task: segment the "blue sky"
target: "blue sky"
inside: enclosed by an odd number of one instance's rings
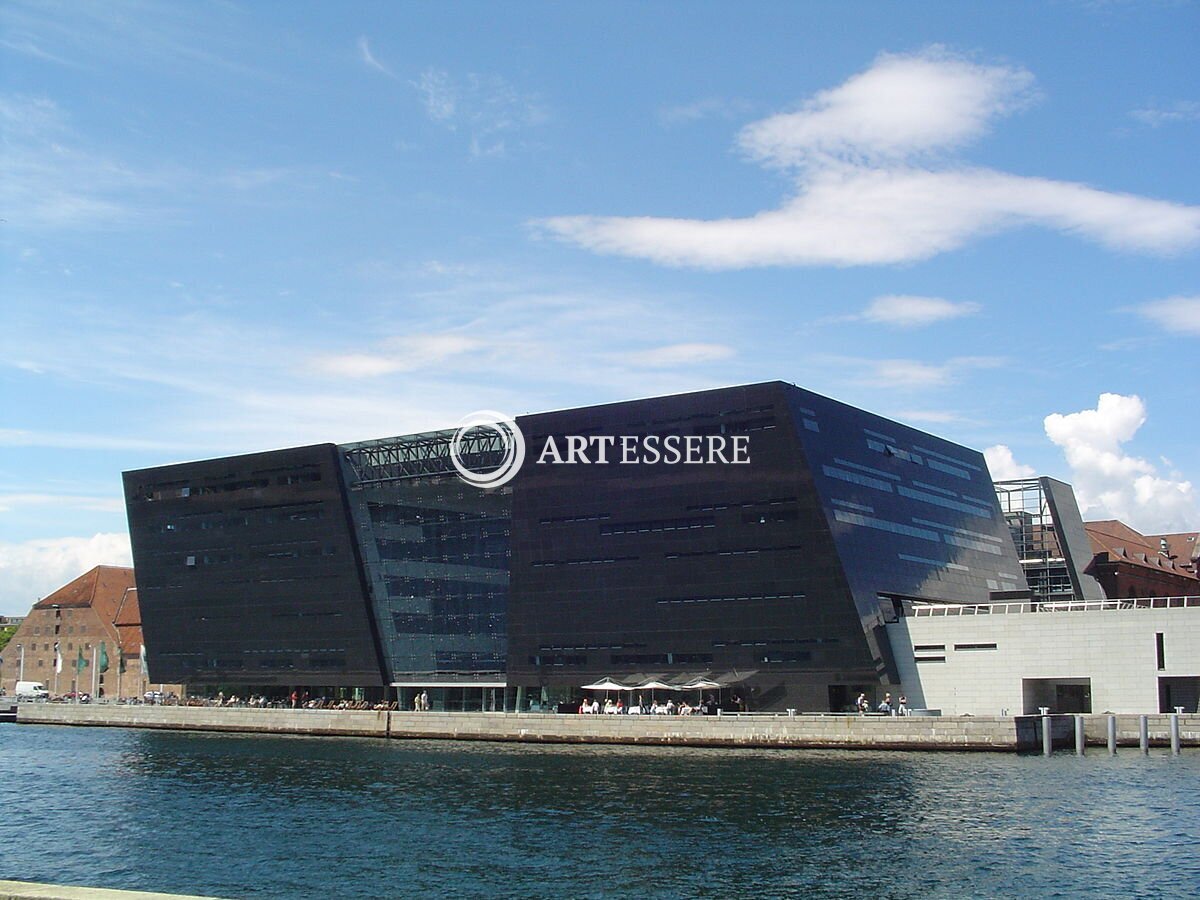
[[[1200,457],[1194,392],[1200,375],[1199,7],[1193,3],[461,4],[6,2],[0,16],[0,613],[13,614],[95,562],[128,562],[121,470],[309,442],[357,440],[451,425],[477,408],[518,413],[780,378],[987,451],[996,476],[1045,473],[1074,483],[1088,518],[1118,517],[1147,532],[1200,529]]]

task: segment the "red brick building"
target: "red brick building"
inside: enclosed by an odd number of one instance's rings
[[[1116,519],[1084,523],[1095,555],[1086,572],[1098,580],[1108,598],[1183,596],[1200,595],[1200,579],[1196,578],[1193,554],[1196,544],[1196,534],[1145,536]],[[1193,548],[1185,555],[1179,551],[1188,547]]]
[[[141,696],[150,686],[141,668],[142,633],[133,568],[98,566],[37,602],[24,620],[4,651],[0,675],[0,686],[13,695],[17,680],[42,681],[55,697],[75,692],[110,698]],[[179,685],[167,685],[163,690],[179,692]]]

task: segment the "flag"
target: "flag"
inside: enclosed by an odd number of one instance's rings
[[[148,679],[148,675],[146,655],[146,649],[144,644],[140,644],[140,648],[139,657],[140,669],[142,677]]]
[[[63,659],[61,653],[60,643],[56,641],[54,645],[55,657],[55,673],[61,673],[63,669]]]
[[[81,671],[89,665],[89,661],[85,658],[82,647],[80,647],[75,665],[78,673],[83,673]]]
[[[122,648],[118,645],[117,651],[118,655],[118,670],[121,674],[126,672],[126,659]]]
[[[98,671],[102,673],[107,672],[109,667],[109,659],[106,648],[105,642],[101,642],[99,650],[98,661]]]

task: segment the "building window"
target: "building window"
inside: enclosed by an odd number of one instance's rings
[[[1165,648],[1164,633],[1156,633],[1156,646],[1157,666],[1158,670],[1163,670],[1166,668],[1165,661]]]

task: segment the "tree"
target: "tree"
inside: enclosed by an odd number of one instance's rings
[[[1,653],[15,634],[18,628],[16,625],[11,625],[0,628],[0,651]]]

